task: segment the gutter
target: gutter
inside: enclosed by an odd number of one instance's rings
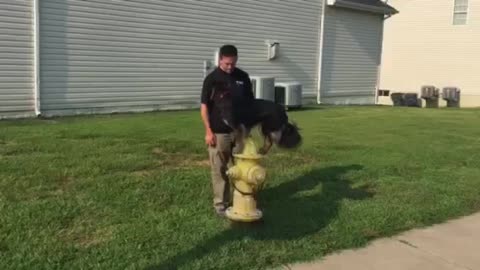
[[[325,13],[327,6],[327,0],[322,0],[322,9],[320,21],[320,26],[319,43],[318,72],[317,93],[317,104],[321,104],[321,87],[322,79],[323,59],[324,35],[324,31]]]
[[[41,116],[40,99],[40,59],[39,55],[40,51],[40,43],[39,34],[40,30],[39,19],[39,0],[33,0],[33,33],[34,55],[34,104],[35,116]]]

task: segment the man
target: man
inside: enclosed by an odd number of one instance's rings
[[[205,137],[205,142],[208,147],[211,169],[211,178],[214,198],[213,200],[214,208],[217,214],[224,216],[226,208],[230,205],[230,184],[226,173],[234,145],[232,130],[221,118],[219,109],[214,97],[225,94],[229,94],[234,102],[241,104],[245,104],[245,100],[254,100],[251,82],[248,74],[235,66],[238,58],[238,53],[236,47],[232,45],[225,45],[220,48],[219,55],[219,66],[204,79],[201,97],[201,115],[206,132]]]

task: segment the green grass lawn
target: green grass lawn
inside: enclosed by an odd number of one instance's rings
[[[378,107],[321,107],[316,109],[289,112],[302,129],[304,143],[300,149],[291,152],[275,149],[264,161],[268,175],[266,185],[259,195],[259,204],[265,215],[263,223],[252,226],[240,226],[215,216],[213,211],[211,185],[203,128],[198,111],[64,118],[45,120],[0,121],[0,269],[262,269],[303,260],[311,260],[340,249],[358,247],[377,237],[387,236],[412,228],[431,224],[480,210],[480,110],[431,109]]]

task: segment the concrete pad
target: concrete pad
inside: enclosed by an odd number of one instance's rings
[[[480,269],[480,214],[476,214],[471,216],[456,220],[451,221],[447,223],[420,230],[414,230],[401,235],[396,238],[407,242],[421,250],[428,252],[433,255],[440,257],[454,264],[461,265],[470,269]]]
[[[445,261],[438,257],[424,252],[406,244],[394,239],[383,239],[374,242],[365,248],[357,250],[349,250],[328,256],[319,262],[290,265],[285,269],[302,270],[379,270],[406,270],[410,269],[415,270],[466,270],[457,265]]]

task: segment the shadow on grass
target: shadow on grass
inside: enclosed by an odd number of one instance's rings
[[[173,256],[159,265],[147,267],[146,270],[167,269],[175,269],[216,251],[223,245],[231,241],[240,240],[246,238],[257,240],[293,240],[313,234],[323,229],[330,221],[336,217],[341,201],[346,198],[360,200],[374,196],[366,185],[358,188],[352,188],[350,181],[343,176],[346,172],[363,169],[358,164],[348,166],[337,166],[313,170],[302,176],[274,187],[262,191],[259,195],[259,204],[264,205],[264,216],[261,223],[253,224],[245,224],[233,223],[230,228],[187,251]]]

